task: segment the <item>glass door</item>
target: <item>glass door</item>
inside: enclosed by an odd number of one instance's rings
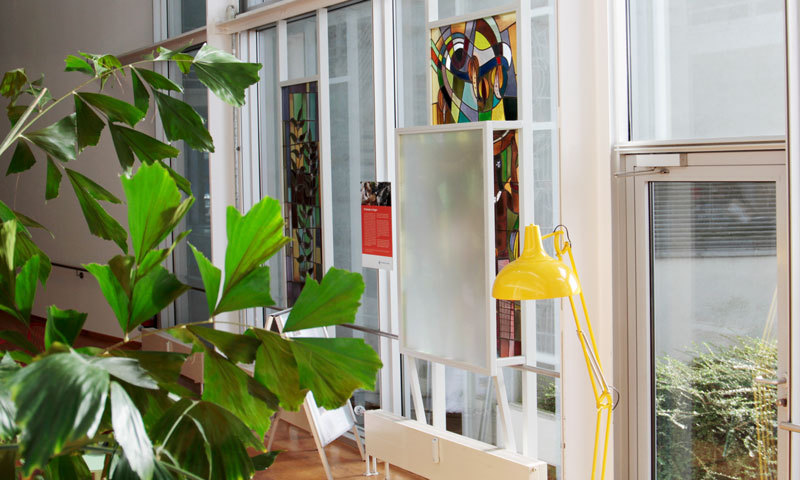
[[[638,460],[638,478],[670,479],[788,479],[788,434],[778,428],[778,422],[787,420],[788,337],[787,212],[784,165],[700,165],[671,168],[665,173],[639,175],[633,180],[635,309],[629,353],[636,362],[636,396]],[[710,154],[698,154],[691,158],[700,162]],[[752,153],[757,164],[763,154]]]

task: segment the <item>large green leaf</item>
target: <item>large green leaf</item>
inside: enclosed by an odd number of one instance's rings
[[[78,312],[74,310],[62,310],[52,304],[48,309],[47,314],[47,322],[45,328],[45,335],[44,339],[45,349],[49,349],[53,342],[59,342],[66,345],[72,346],[75,340],[80,333],[87,317],[86,313]]]
[[[289,241],[283,234],[283,219],[279,202],[271,198],[266,197],[253,206],[247,214],[243,216],[233,207],[229,207],[227,213],[227,233],[228,243],[225,259],[225,280],[217,311],[226,300],[226,296],[232,293],[241,294],[233,290],[255,270]],[[269,294],[269,282],[265,282],[256,297],[254,303],[264,299],[264,293]],[[255,286],[248,280],[247,292]],[[256,275],[264,275],[263,271]],[[235,303],[242,303],[241,299]]]
[[[133,290],[131,305],[131,319],[123,329],[127,333],[137,326],[155,315],[165,308],[186,291],[190,287],[180,282],[176,277],[161,266],[156,266],[146,275],[137,282]]]
[[[319,406],[329,409],[338,408],[348,399],[354,390],[361,388],[374,391],[377,372],[383,366],[374,350],[361,339],[351,338],[296,338],[290,344],[297,362],[301,387],[311,389]]]
[[[62,178],[62,174],[52,159],[48,154],[47,159],[46,187],[45,200],[51,200],[58,197],[60,188],[60,183]]]
[[[44,470],[44,475],[47,480],[65,480],[86,479],[91,478],[91,473],[87,464],[81,454],[72,454],[70,455],[57,456],[50,460]]]
[[[101,191],[91,187],[90,183],[86,182],[87,178],[70,169],[65,169],[68,177],[77,197],[88,226],[91,233],[101,238],[113,241],[126,253],[128,249],[127,242],[127,233],[123,227],[101,207],[95,198],[102,196],[104,200],[115,197],[108,197],[103,195],[104,189]]]
[[[119,164],[126,175],[130,172],[135,162],[133,151],[119,130],[115,128],[115,124],[109,122],[109,129]]]
[[[76,71],[84,73],[94,77],[94,71],[88,63],[83,59],[74,55],[68,55],[65,60],[65,71],[67,72]]]
[[[179,150],[148,135],[138,131],[122,126],[112,124],[109,126],[118,156],[121,149],[117,146],[118,142],[128,147],[128,151],[134,152],[141,162],[149,165],[159,160],[176,157],[180,154]]]
[[[279,451],[272,451],[254,456],[251,459],[257,472],[268,469],[274,462],[277,457],[283,451],[277,450]]]
[[[79,152],[88,146],[94,146],[98,144],[103,129],[105,125],[104,121],[77,95],[74,95],[77,133],[77,143]]]
[[[123,177],[122,182],[128,201],[128,219],[133,247],[138,262],[173,230],[187,212],[194,200],[193,196],[181,201],[181,196],[176,184],[167,171],[158,162],[151,165],[142,165],[134,176],[129,178]]]
[[[146,88],[143,81],[136,71],[136,69],[132,67],[133,72],[131,76],[134,98],[134,106],[146,114],[149,109],[150,97],[149,93]]]
[[[155,59],[159,61],[167,60],[171,60],[175,62],[183,74],[188,74],[190,71],[193,58],[190,54],[183,53],[179,50],[173,51],[159,46],[157,49],[159,56]]]
[[[209,480],[249,480],[255,471],[247,451],[248,446],[260,451],[264,451],[263,444],[239,418],[218,405],[204,401],[196,402],[181,400],[167,411],[153,430],[151,436],[158,448],[163,448],[176,460],[179,467],[196,475]]]
[[[247,364],[251,363],[255,360],[256,352],[260,344],[259,340],[251,336],[236,334],[217,329],[194,325],[189,325],[186,328],[195,335],[209,342],[219,349],[231,362]]]
[[[13,213],[21,224],[29,228],[35,228],[42,229],[46,231],[50,234],[52,238],[55,238],[51,231],[43,225],[35,220],[17,211],[13,211]]]
[[[91,196],[97,200],[118,204],[122,203],[122,201],[107,190],[89,178],[82,174],[73,170],[65,168],[66,173],[84,188]]]
[[[35,469],[44,466],[52,455],[59,453],[68,442],[75,441],[85,436],[90,438],[95,435],[100,424],[108,393],[109,375],[107,371],[91,363],[79,355],[71,352],[50,355],[21,369],[12,379],[11,392],[17,408],[17,422],[22,431],[20,441],[26,461],[23,470],[27,476]]]
[[[106,300],[112,309],[123,331],[127,331],[128,320],[130,315],[129,310],[129,299],[125,289],[115,275],[110,266],[97,264],[93,264],[83,265],[96,279]]]
[[[202,399],[221,406],[234,414],[262,438],[270,426],[270,418],[278,406],[277,399],[263,386],[257,382],[240,368],[209,348],[204,355],[204,385]],[[272,403],[272,409],[266,402]]]
[[[317,327],[336,325],[346,323],[353,323],[360,304],[360,300],[365,287],[361,274],[335,268],[331,268],[319,283],[309,276],[300,295],[294,305],[285,326],[284,331],[288,332]]]
[[[184,177],[179,174],[162,161],[158,161],[170,174],[170,175],[176,183],[179,189],[188,195],[192,195],[191,187],[191,183]]]
[[[32,142],[47,153],[60,160],[67,162],[76,159],[76,145],[77,141],[76,124],[76,115],[74,113],[66,117],[51,125],[39,130],[25,133],[24,137]]]
[[[137,359],[119,356],[107,356],[109,357],[90,358],[92,364],[104,369],[112,376],[129,384],[142,388],[152,390],[156,390],[158,387],[157,383],[151,378],[146,370],[141,367]]]
[[[115,350],[110,353],[115,356],[130,358],[138,361],[140,367],[148,372],[151,377],[163,388],[168,385],[177,382],[180,375],[181,369],[187,357],[187,354],[172,352],[144,351],[130,350]]]
[[[34,256],[39,256],[40,260],[39,273],[39,281],[44,286],[51,270],[51,263],[49,257],[34,243],[29,234],[22,233],[18,233],[15,246],[15,263],[18,268]]]
[[[133,403],[123,387],[116,382],[111,382],[111,412],[115,438],[122,448],[129,464],[142,480],[148,480],[152,478],[155,460],[151,441],[146,432],[140,412]]]
[[[205,126],[202,118],[191,106],[184,102],[158,91],[153,92],[167,139],[171,141],[180,140],[186,141],[189,146],[195,150],[213,152],[214,148],[212,138]]]
[[[36,284],[38,276],[40,263],[40,257],[37,255],[30,258],[25,264],[19,273],[16,278],[15,293],[15,300],[20,317],[27,324],[29,324],[31,311],[35,297],[36,289]]]
[[[263,307],[272,305],[275,303],[271,296],[269,291],[270,279],[269,268],[265,266],[256,268],[229,289],[219,303],[215,311],[215,314],[255,307]]]
[[[34,344],[24,335],[20,332],[15,330],[0,330],[0,339],[4,340],[35,355],[39,353],[41,349]]]
[[[4,355],[0,362],[0,440],[6,440],[14,437],[17,433],[17,429],[15,421],[16,413],[16,408],[10,394],[9,381],[20,368],[18,364],[12,359],[11,355]]]
[[[300,387],[298,368],[291,348],[290,341],[283,338],[277,333],[259,329],[254,329],[249,332],[255,336],[263,343],[257,350],[254,378],[264,385],[280,399],[280,406],[287,410],[297,410],[303,402],[308,390]]]
[[[83,100],[101,111],[113,122],[123,122],[133,127],[145,117],[145,113],[129,103],[107,95],[95,93],[82,92],[76,94]]]
[[[192,250],[198,266],[204,286],[208,306],[209,316],[213,315],[218,298],[222,272],[207,259],[203,253],[196,249],[193,245],[189,244]]]
[[[230,54],[214,48],[206,43],[195,56],[193,63],[197,77],[205,85],[219,98],[231,105],[240,107],[244,105],[245,89],[259,80],[258,73],[262,66],[261,64],[243,62]]]
[[[28,81],[28,80],[24,70],[19,68],[5,72],[2,81],[0,84],[0,95],[10,98],[10,97],[14,97],[20,92],[22,88]]]
[[[183,92],[183,88],[168,78],[154,71],[147,69],[139,69],[135,67],[131,68],[137,73],[154,89],[166,90],[170,90],[179,92]]]
[[[169,248],[163,249],[157,249],[151,250],[147,253],[137,269],[137,279],[143,277],[153,269],[156,266],[162,263],[172,252],[179,242],[191,233],[191,230],[187,230],[177,236]]]
[[[19,173],[28,170],[36,163],[36,159],[28,143],[24,140],[20,139],[18,142],[6,172],[7,176],[15,173]]]

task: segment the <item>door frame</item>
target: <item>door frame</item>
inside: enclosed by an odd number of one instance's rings
[[[655,181],[774,181],[776,185],[776,249],[778,272],[778,306],[779,372],[789,378],[790,353],[789,292],[789,218],[786,155],[784,149],[783,150],[681,153],[679,166],[665,166],[666,172],[660,168],[637,169],[635,165],[638,159],[636,155],[622,155],[622,163],[628,172],[637,172],[625,179],[625,216],[627,301],[627,330],[619,347],[625,349],[628,361],[627,384],[623,391],[629,421],[624,425],[629,443],[628,471],[630,478],[647,479],[653,477],[653,454],[652,387],[650,289],[650,211],[648,183]],[[779,429],[779,467],[778,478],[789,478],[790,434]],[[788,421],[791,403],[786,407],[778,408],[778,421]],[[790,398],[788,384],[780,387],[779,396]],[[647,155],[649,164],[658,164],[658,155]],[[675,154],[663,155],[666,165],[675,160]]]

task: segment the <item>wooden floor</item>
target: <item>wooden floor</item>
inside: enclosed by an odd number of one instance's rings
[[[312,479],[316,480],[325,479],[325,473],[315,446],[312,436],[306,432],[285,422],[281,422],[277,429],[275,441],[271,447],[275,450],[284,450],[269,469],[256,475],[254,479],[261,480],[301,480]],[[380,476],[364,477],[365,465],[355,447],[341,441],[337,441],[326,447],[326,454],[334,476],[335,480],[352,479],[384,480],[385,465],[381,462],[378,466]],[[424,480],[423,478],[392,466],[391,473],[391,480]]]

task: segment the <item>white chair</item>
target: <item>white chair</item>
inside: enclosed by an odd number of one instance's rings
[[[334,480],[324,449],[329,444],[348,431],[352,431],[357,443],[362,460],[366,460],[365,449],[356,426],[355,414],[350,400],[343,406],[334,410],[328,410],[318,407],[312,392],[308,392],[304,401],[301,412],[290,412],[281,409],[277,412],[269,429],[267,449],[271,449],[277,427],[281,420],[304,429],[308,429],[313,437],[328,480]],[[280,334],[291,338],[306,337],[328,338],[327,329],[322,327],[284,333],[283,329],[290,310],[285,310],[267,316],[265,329],[269,330],[274,322]]]

